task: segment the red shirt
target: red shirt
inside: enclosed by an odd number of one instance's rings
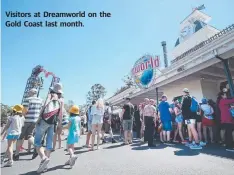
[[[221,99],[219,103],[219,107],[221,112],[221,123],[229,123],[234,124],[234,120],[231,115],[229,110],[230,108],[230,104],[233,103],[234,103],[234,98],[230,99]]]

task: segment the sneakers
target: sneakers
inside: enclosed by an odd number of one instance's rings
[[[70,159],[70,166],[73,167],[78,157],[76,156],[72,156]]]
[[[206,146],[206,143],[201,141],[200,144],[200,146]]]
[[[46,159],[42,160],[37,171],[37,173],[42,173],[44,171],[48,164],[50,160],[48,159],[50,158],[44,158]]]
[[[194,149],[199,150],[197,149],[202,149],[202,147],[201,146],[196,144],[192,144],[190,147],[190,149]]]
[[[37,151],[35,149],[32,156],[32,160],[36,158],[38,155]]]
[[[188,142],[184,144],[186,145],[185,146],[189,147],[193,145],[192,143]]]
[[[46,172],[48,169],[48,164],[47,164],[44,169],[43,172]]]
[[[234,148],[230,148],[226,149],[226,151],[233,152],[234,152]]]
[[[70,159],[64,163],[66,164],[64,165],[70,165]]]
[[[6,163],[5,167],[12,167],[13,166],[13,162],[14,161],[10,160]]]
[[[82,147],[87,148],[91,148],[91,145],[85,145]]]

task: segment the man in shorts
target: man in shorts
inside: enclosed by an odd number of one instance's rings
[[[191,110],[192,102],[192,98],[188,89],[186,88],[183,89],[184,96],[183,94],[182,109],[182,114],[184,118],[185,122],[185,123],[187,126],[189,137],[189,143],[190,144],[186,145],[190,147],[190,149],[202,149],[202,146],[201,148],[200,144],[197,131],[195,126],[196,122],[196,120],[197,112],[192,112]],[[191,143],[193,142],[192,138],[194,138],[195,142],[195,144]]]
[[[163,135],[163,140],[167,142],[170,142],[171,137],[172,125],[172,118],[171,113],[172,109],[170,107],[169,103],[167,101],[167,97],[166,95],[162,95],[161,102],[159,105],[159,107],[160,119],[162,123]]]
[[[34,89],[29,90],[28,97],[23,105],[25,110],[25,122],[23,127],[22,128],[21,134],[18,141],[17,140],[16,151],[14,155],[14,160],[19,160],[19,155],[20,149],[22,145],[24,140],[28,140],[29,144],[33,144],[34,143],[34,139],[33,135],[36,123],[39,117],[42,106],[42,102],[43,102],[41,98],[37,97],[37,93],[38,93],[37,89],[33,88]]]
[[[132,131],[133,123],[134,111],[134,107],[130,101],[130,98],[126,98],[126,102],[123,107],[122,113],[123,127],[124,133],[124,137],[125,143],[123,144],[127,145],[132,143]]]

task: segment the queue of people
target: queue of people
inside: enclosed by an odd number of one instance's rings
[[[209,143],[221,142],[225,146],[227,151],[234,152],[234,117],[233,113],[234,107],[234,98],[228,98],[228,95],[225,91],[218,94],[217,103],[218,104],[214,104],[214,102],[205,98],[199,103],[196,98],[190,95],[189,89],[185,88],[183,91],[182,102],[179,102],[177,98],[173,98],[173,102],[171,105],[167,100],[167,96],[163,95],[157,109],[154,101],[152,98],[151,100],[146,98],[143,103],[140,104],[138,108],[136,106],[136,111],[135,115],[137,123],[136,126],[136,131],[139,132],[139,127],[144,134],[144,140],[149,142],[148,138],[150,138],[150,142],[149,145],[151,145],[152,136],[152,132],[151,127],[155,122],[155,128],[154,132],[159,132],[161,142],[172,142],[176,143],[179,142],[177,139],[179,135],[179,141],[192,149],[202,149],[202,147]],[[139,122],[139,120],[139,113],[141,118]],[[188,135],[188,141],[185,139]],[[209,134],[206,134],[208,130]],[[149,120],[149,116],[151,116]]]

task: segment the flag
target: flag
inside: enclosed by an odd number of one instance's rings
[[[198,10],[204,10],[205,9],[205,5],[204,4],[199,6],[195,9]]]

